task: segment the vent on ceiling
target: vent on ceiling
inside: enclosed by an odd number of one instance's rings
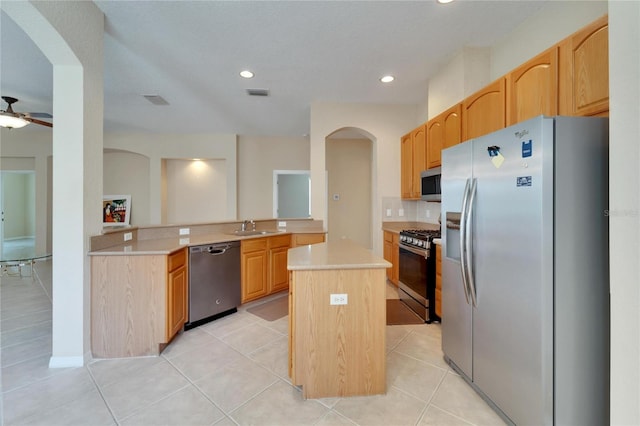
[[[247,89],[247,94],[251,96],[262,96],[264,97],[269,96],[269,90],[267,89]]]
[[[156,95],[153,94],[149,95],[143,95],[143,97],[153,104],[156,105],[169,105],[169,103],[163,98],[159,95]]]

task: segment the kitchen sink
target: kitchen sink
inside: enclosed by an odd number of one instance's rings
[[[272,234],[280,232],[281,231],[273,230],[237,230],[233,232],[233,235],[240,236],[250,236],[261,235]]]

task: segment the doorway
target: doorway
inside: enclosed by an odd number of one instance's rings
[[[308,218],[311,216],[310,195],[310,172],[307,170],[274,170],[274,179],[273,186],[274,190],[273,215],[274,218]]]
[[[36,191],[35,178],[35,171],[0,171],[0,258],[7,259],[35,252],[35,234],[36,226],[35,195]]]
[[[373,141],[357,132],[355,128],[348,131],[341,130],[326,138],[326,167],[328,179],[327,187],[328,191],[328,241],[334,241],[341,239],[349,239],[368,249],[372,249],[372,217],[373,147]]]

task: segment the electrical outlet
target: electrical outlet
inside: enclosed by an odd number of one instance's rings
[[[348,295],[346,294],[330,294],[330,305],[347,305],[348,303]]]
[[[398,211],[398,215],[399,217],[403,217],[404,215],[404,209],[400,208]]]
[[[123,237],[125,242],[128,241],[132,240],[132,233],[130,232],[126,232],[128,233],[124,233]]]
[[[392,215],[392,210],[390,209],[386,209],[386,217],[391,217]]]
[[[286,228],[286,221],[278,221],[278,228]]]
[[[181,245],[185,245],[190,243],[190,239],[188,238],[180,238],[179,240],[179,244]]]
[[[179,231],[179,235],[189,235],[190,233],[190,229],[188,228],[180,228]]]

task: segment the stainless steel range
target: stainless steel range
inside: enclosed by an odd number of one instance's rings
[[[441,321],[435,312],[435,256],[436,251],[433,242],[433,238],[440,238],[440,230],[412,229],[400,231],[399,254],[399,279],[400,299],[415,312],[428,323]]]

